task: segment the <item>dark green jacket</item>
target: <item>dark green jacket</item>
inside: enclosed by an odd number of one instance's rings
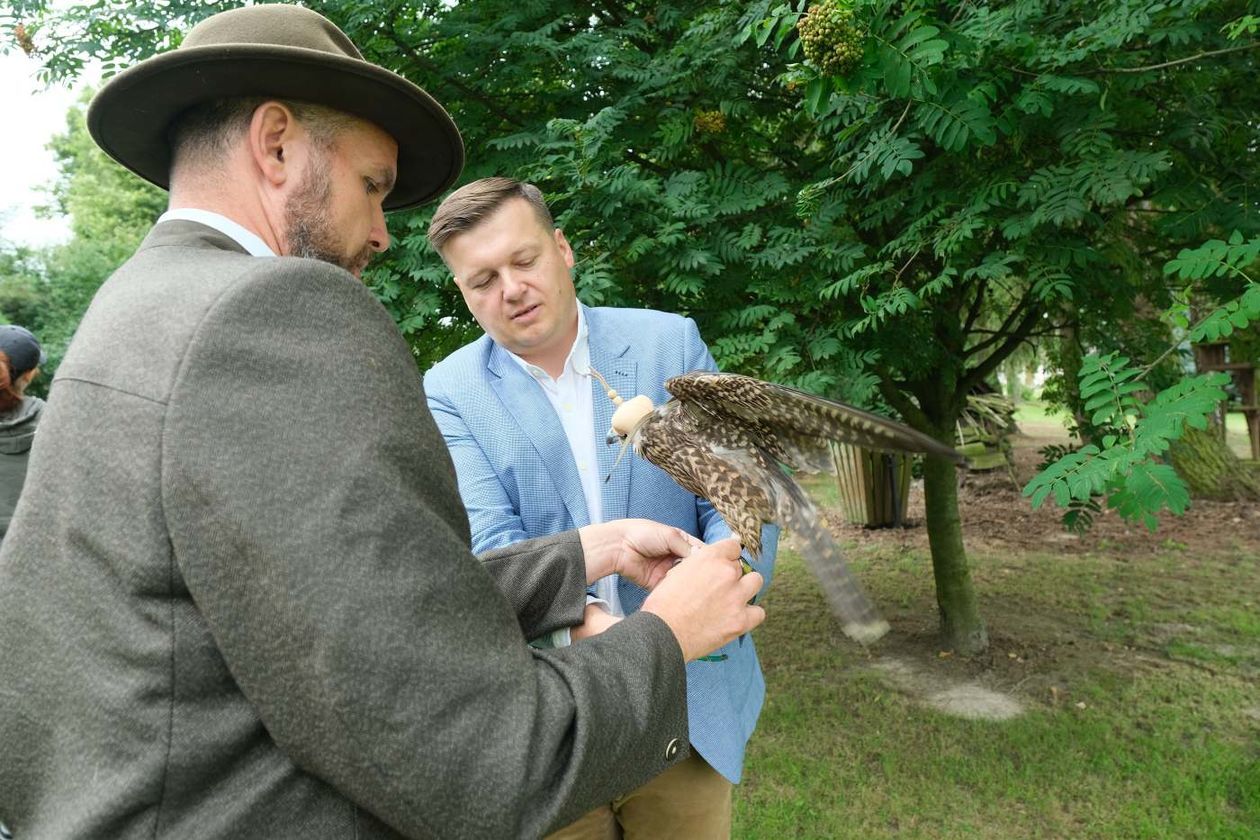
[[[26,476],[29,454],[41,414],[45,403],[37,397],[25,397],[14,409],[0,415],[0,540],[5,536],[22,490]]]

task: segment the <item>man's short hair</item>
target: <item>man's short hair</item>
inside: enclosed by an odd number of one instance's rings
[[[541,224],[549,230],[554,228],[554,221],[541,192],[536,186],[506,177],[489,177],[469,183],[447,196],[437,208],[427,233],[430,244],[440,255],[448,241],[453,237],[471,229],[496,211],[506,202],[514,198],[522,198],[532,206]]]
[[[287,107],[310,134],[316,147],[326,151],[332,146],[339,132],[354,121],[354,117],[325,106],[270,97],[253,96],[215,99],[186,110],[173,121],[167,132],[169,146],[172,151],[172,168],[209,165],[222,160],[240,136],[246,132],[255,110],[265,102],[278,101]]]

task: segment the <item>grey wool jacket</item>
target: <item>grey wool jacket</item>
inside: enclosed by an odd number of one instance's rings
[[[685,679],[681,652],[667,626],[653,615],[636,614],[596,639],[553,652],[530,650],[524,640],[581,620],[586,582],[580,545],[573,533],[520,544],[477,558],[470,553],[468,524],[445,445],[429,414],[414,360],[387,312],[351,274],[317,261],[246,256],[229,238],[193,222],[159,223],[134,257],[101,288],[60,366],[34,447],[24,493],[0,553],[0,819],[17,838],[234,838],[534,838],[635,787],[686,754]]]

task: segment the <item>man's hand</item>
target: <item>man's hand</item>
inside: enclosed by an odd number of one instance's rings
[[[764,622],[765,612],[761,607],[747,603],[759,592],[764,581],[756,571],[744,574],[739,560],[740,548],[738,541],[732,538],[702,548],[673,567],[645,601],[641,611],[654,613],[667,623],[679,642],[686,662],[707,655]]]
[[[652,589],[661,581],[677,561],[687,556],[704,543],[680,529],[644,519],[622,519],[580,528],[578,532],[585,558],[588,584],[615,572],[647,589]]]
[[[597,604],[588,604],[585,609],[583,624],[571,628],[570,638],[574,641],[593,636],[603,632],[623,619],[609,613]]]

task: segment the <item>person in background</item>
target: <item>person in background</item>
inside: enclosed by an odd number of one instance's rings
[[[35,336],[27,329],[14,325],[1,325],[0,330],[0,541],[5,536],[25,481],[30,450],[45,402],[37,397],[24,394],[47,358]]]
[[[647,309],[588,307],[578,302],[572,276],[574,253],[536,186],[495,176],[470,183],[448,196],[435,212],[428,238],[451,270],[464,301],[487,335],[441,360],[424,376],[429,405],[454,459],[461,495],[469,513],[474,550],[489,551],[576,527],[627,516],[648,518],[675,526],[708,543],[730,537],[730,529],[708,502],[686,491],[655,466],[627,456],[613,469],[617,449],[605,443],[613,408],[596,373],[624,397],[644,393],[659,405],[669,398],[662,385],[670,376],[717,366],[691,318]],[[636,789],[602,804],[549,840],[600,840],[623,837],[659,840],[717,840],[731,835],[732,785],[741,779],[744,751],[761,709],[766,688],[751,637],[732,641],[712,657],[686,666],[691,755]],[[632,582],[612,575],[597,582],[585,608],[584,623],[544,642],[561,646],[600,632],[641,610],[647,592]],[[775,560],[778,529],[768,527],[763,534],[764,551],[755,568],[769,581]]]

